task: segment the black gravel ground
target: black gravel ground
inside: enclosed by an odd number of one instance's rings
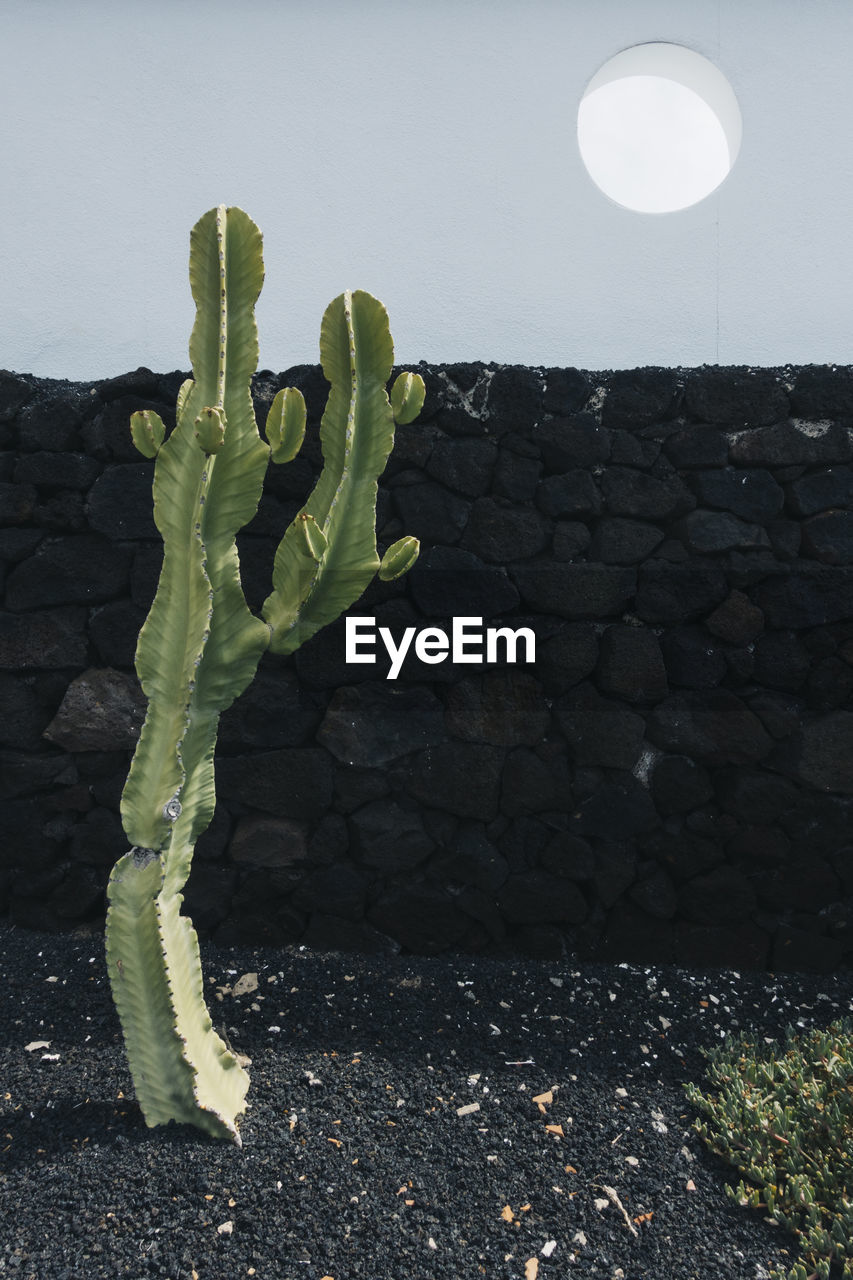
[[[797,1240],[758,1211],[738,1208],[722,1191],[735,1172],[708,1151],[690,1126],[695,1115],[680,1086],[686,1080],[706,1086],[701,1048],[745,1027],[782,1039],[787,1023],[806,1029],[853,1011],[853,973],[819,976],[468,957],[367,957],[305,950],[201,947],[213,1022],[251,1062],[250,1108],[241,1123],[242,1150],[181,1126],[148,1130],[135,1103],[105,971],[102,936],[37,934],[2,923],[0,927],[0,1106],[0,1276],[26,1280],[168,1277],[179,1280],[516,1280],[766,1280],[769,1266],[791,1266],[799,1254]]]

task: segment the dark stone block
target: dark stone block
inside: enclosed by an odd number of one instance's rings
[[[746,548],[760,546],[770,546],[768,535],[760,526],[746,523],[730,513],[699,510],[689,513],[677,528],[689,550],[703,555],[726,551],[736,548]]]
[[[725,572],[719,565],[693,561],[683,564],[676,564],[656,559],[641,566],[638,572],[638,583],[635,610],[641,620],[650,626],[665,626],[702,618],[728,596],[729,590]]]
[[[0,742],[2,746],[26,750],[35,750],[41,746],[41,735],[51,715],[41,704],[32,678],[20,677],[0,672]]]
[[[226,802],[235,801],[248,807],[281,816],[311,821],[322,817],[330,805],[332,793],[332,773],[330,755],[320,748],[283,749],[246,756],[218,759],[216,765],[217,790]]]
[[[24,405],[30,401],[35,393],[35,385],[31,379],[18,376],[6,370],[0,370],[0,423],[12,421],[17,415]]]
[[[730,865],[721,865],[706,873],[695,877],[681,886],[678,892],[678,905],[680,913],[689,920],[703,925],[732,925],[746,921],[756,906],[756,894],[748,878],[736,868]]]
[[[853,668],[841,659],[832,657],[819,662],[810,672],[806,685],[806,693],[811,706],[815,711],[827,711],[846,706],[853,692]]]
[[[581,557],[590,545],[591,537],[589,530],[586,525],[578,522],[558,522],[555,527],[552,548],[554,557],[560,561],[570,561]]]
[[[441,618],[453,615],[490,617],[507,612],[518,604],[518,593],[504,570],[487,566],[476,556],[465,550],[447,547],[431,547],[426,555],[421,556],[407,577],[412,597],[421,612],[428,617]]]
[[[709,632],[730,644],[737,645],[749,645],[761,632],[764,625],[764,619],[762,611],[750,602],[748,596],[735,589],[708,617],[705,624]]]
[[[380,894],[368,911],[368,921],[383,934],[387,934],[409,952],[416,954],[432,955],[449,950],[457,946],[468,931],[470,922],[466,915],[458,909],[453,898],[441,889],[427,885],[412,885],[388,889]]]
[[[55,914],[59,921],[75,922],[102,919],[106,910],[105,877],[93,867],[80,864],[69,866],[62,880],[49,896],[46,904],[47,910]]]
[[[83,427],[82,436],[87,454],[99,460],[140,464],[140,455],[133,442],[130,429],[130,418],[134,412],[149,410],[158,414],[165,424],[167,437],[175,425],[175,403],[165,404],[159,399],[148,400],[134,395],[129,395],[115,399],[104,406],[101,412]],[[73,443],[63,446],[41,446],[73,448]]]
[[[671,964],[674,956],[673,943],[673,925],[649,915],[633,902],[617,902],[611,911],[601,948],[601,957],[612,962],[629,961],[637,964],[652,965]]]
[[[761,896],[767,866],[786,861],[790,855],[791,847],[790,839],[777,827],[749,825],[745,827],[737,833],[727,846],[727,856],[749,874],[753,874]],[[752,870],[756,867],[760,868],[757,873]]]
[[[54,495],[36,507],[32,519],[46,530],[61,532],[82,532],[87,526],[83,494],[77,492],[65,491]]]
[[[553,561],[514,566],[509,571],[526,607],[571,619],[611,617],[622,613],[634,595],[636,588],[636,571],[630,568],[594,564],[569,564]]]
[[[57,714],[44,732],[44,737],[69,752],[132,750],[138,741],[146,709],[146,700],[136,677],[109,668],[99,669],[92,668],[77,677],[69,685]]]
[[[667,823],[667,828],[656,831],[642,841],[642,847],[646,856],[655,858],[666,867],[676,883],[681,883],[700,875],[724,861],[725,855],[721,846],[711,838],[694,833],[677,821]]]
[[[17,528],[2,528],[0,532],[0,561],[5,561],[7,565],[16,563],[32,555],[45,535],[41,529]]]
[[[609,460],[611,446],[610,433],[600,426],[594,415],[584,413],[576,416],[555,418],[537,425],[531,438],[538,447],[547,470],[555,474],[574,468],[587,467]]]
[[[324,708],[322,700],[302,685],[292,669],[281,664],[282,660],[265,654],[255,677],[245,692],[222,714],[217,746],[224,754],[243,751],[252,747],[267,749],[299,746],[307,743],[321,722]]]
[[[558,415],[572,414],[582,409],[590,394],[591,388],[587,378],[582,372],[574,368],[546,368],[544,372],[545,381],[544,408],[547,413]]]
[[[767,762],[771,767],[819,791],[853,795],[853,711],[836,710],[807,723],[798,732],[779,744]]]
[[[300,883],[293,897],[293,903],[300,910],[338,917],[353,921],[359,921],[363,919],[367,896],[367,880],[357,867],[349,861],[343,861],[317,868],[311,871],[307,878]]]
[[[447,546],[458,542],[466,526],[469,517],[470,505],[465,499],[450,493],[433,481],[408,487],[395,487],[393,491],[394,507],[408,534],[431,546],[435,544]]]
[[[529,673],[509,669],[504,674],[473,677],[454,684],[448,692],[445,707],[445,718],[448,731],[456,738],[498,746],[537,745],[545,735],[550,724],[550,712],[540,683]]]
[[[683,754],[715,767],[726,764],[748,764],[766,757],[774,745],[758,719],[740,698],[723,688],[703,693],[691,693],[674,695],[656,706],[649,714],[646,733],[652,743],[672,753]]]
[[[529,431],[543,414],[544,379],[541,371],[517,365],[497,369],[491,379],[488,388],[488,408],[491,421],[502,433],[508,431]]]
[[[784,820],[785,816],[801,804],[801,793],[789,780],[768,773],[729,767],[719,771],[715,778],[715,789],[718,801],[722,809],[744,822],[766,824]]]
[[[157,401],[163,398],[161,394],[160,377],[146,367],[142,366],[134,370],[112,378],[99,381],[94,384],[102,400],[107,403],[123,397],[134,397],[140,399]]]
[[[541,758],[533,751],[522,747],[510,752],[507,757],[502,776],[501,811],[509,817],[517,817],[528,813],[548,811],[555,812],[565,812],[571,804],[571,786],[567,761],[563,756],[549,761]]]
[[[724,424],[750,424],[756,426],[779,423],[788,413],[788,400],[781,378],[769,370],[754,370],[747,368],[721,368],[714,366],[706,366],[690,373],[686,380],[684,401],[686,414],[705,422]]]
[[[33,754],[25,752],[6,749],[0,751],[0,799],[5,800],[42,791],[54,791],[59,787],[73,785],[78,779],[73,762],[64,755]]]
[[[492,486],[492,492],[495,498],[508,498],[515,502],[527,502],[533,499],[542,472],[542,463],[535,457],[518,451],[523,445],[530,447],[528,441],[515,437],[507,437],[503,441],[497,457]]]
[[[291,818],[260,815],[251,815],[240,819],[231,838],[228,851],[232,862],[242,866],[282,869],[287,869],[308,859],[308,823]]]
[[[794,387],[791,393],[791,409],[793,413],[809,419],[853,418],[853,369],[845,367],[812,366],[803,367],[797,371]]]
[[[853,505],[853,468],[846,466],[836,466],[809,473],[794,481],[786,487],[788,508],[794,515],[805,517],[835,508],[844,508]]]
[[[79,535],[44,539],[32,557],[18,565],[8,577],[6,605],[14,611],[47,608],[58,605],[102,603],[128,589],[131,553],[128,548],[114,546],[98,535]]]
[[[571,751],[575,765],[581,767],[597,766],[631,770],[639,758],[643,740],[645,725],[643,717],[632,712],[617,702],[601,697],[591,683],[585,682],[558,698],[555,706],[557,717]]]
[[[663,444],[663,450],[673,465],[680,469],[716,467],[724,467],[728,459],[728,440],[722,431],[712,426],[689,426],[669,436]]]
[[[677,474],[659,478],[644,472],[622,467],[610,467],[603,472],[601,479],[601,488],[604,495],[606,508],[609,514],[650,521],[669,518],[686,513],[696,507],[696,499]]]
[[[415,758],[407,785],[409,794],[429,807],[443,810],[464,818],[471,818],[488,822],[497,816],[499,805],[500,781],[505,755],[503,749],[486,745],[453,742],[429,748]]]
[[[361,686],[346,686],[334,692],[316,739],[344,764],[374,768],[446,740],[443,707],[433,693],[422,687],[397,687],[392,683],[372,683]]]
[[[0,483],[0,524],[7,526],[21,525],[32,519],[38,499],[38,493],[32,485],[9,483]]]
[[[227,918],[231,905],[231,900],[237,886],[238,874],[234,868],[219,866],[195,860],[184,893],[183,913],[191,919],[195,928],[204,933],[213,929]]]
[[[86,624],[86,611],[82,608],[71,607],[22,615],[0,612],[0,669],[32,669],[36,670],[85,667],[87,663]]]
[[[600,657],[598,668],[598,685],[601,690],[632,702],[658,700],[666,696],[668,691],[666,671],[660,643],[656,635],[649,628],[615,624],[607,627],[601,638]]]
[[[489,491],[496,458],[496,445],[490,441],[475,439],[439,439],[432,451],[426,469],[439,483],[468,497],[479,497]]]
[[[484,497],[475,501],[462,540],[461,547],[486,561],[503,564],[528,558],[543,550],[551,540],[551,525],[539,512],[515,504],[501,498]]]
[[[580,924],[587,918],[589,908],[583,893],[571,880],[553,875],[544,870],[532,870],[527,872],[510,875],[497,894],[498,904],[506,920],[518,924],[537,924],[545,922]]]
[[[541,866],[556,875],[577,881],[589,881],[593,879],[596,869],[596,856],[590,844],[581,837],[564,832],[557,832],[553,836],[541,853]]]
[[[736,435],[730,445],[730,457],[733,462],[754,466],[787,467],[794,465],[812,465],[850,462],[853,457],[853,439],[845,426],[830,421],[812,422],[800,419],[792,419],[786,422],[777,422],[771,427],[762,427]]]
[[[101,472],[101,464],[84,454],[69,452],[38,452],[21,456],[15,468],[15,483],[21,485],[34,485],[40,488],[53,489],[87,490]]]
[[[603,785],[596,794],[581,803],[572,818],[571,830],[574,834],[614,841],[629,841],[652,831],[660,822],[649,794],[637,779],[627,774],[622,782],[609,782]]]
[[[494,422],[483,413],[481,407],[473,405],[471,409],[461,404],[450,404],[442,407],[436,412],[435,423],[444,434],[454,437],[463,437],[468,436],[483,437],[491,435],[496,437],[501,434],[500,424]],[[507,431],[511,429],[508,424],[503,427]]]
[[[85,418],[80,406],[81,396],[71,391],[67,394],[49,391],[28,402],[17,415],[19,440],[21,448],[28,452],[43,450],[58,452],[79,450],[81,444],[80,429]]]
[[[392,955],[400,953],[400,946],[395,941],[364,923],[346,920],[339,916],[315,912],[311,916],[301,939],[302,943],[313,950],[371,955]]]
[[[470,886],[493,895],[506,880],[510,870],[508,862],[488,838],[481,824],[466,822],[461,824],[450,846],[440,849],[430,862],[429,870],[431,875],[443,881]]]
[[[660,441],[643,439],[637,435],[625,430],[613,430],[611,434],[612,444],[610,461],[615,465],[649,469],[658,461],[661,453]]]
[[[72,861],[110,869],[120,857],[127,852],[128,842],[118,815],[107,809],[99,807],[88,812],[82,822],[75,825],[71,834],[70,854]]]
[[[829,510],[804,521],[802,532],[802,554],[831,565],[846,564],[853,562],[853,511]]]
[[[389,793],[390,787],[386,774],[382,771],[339,766],[334,770],[334,796],[336,808],[345,813],[350,813],[364,805]]]
[[[139,632],[145,619],[145,613],[136,607],[128,600],[120,600],[94,609],[90,616],[88,628],[89,637],[95,646],[104,665],[112,667],[133,667],[135,654]]]
[[[840,897],[842,885],[839,878],[830,866],[822,860],[810,858],[806,861],[796,861],[780,866],[764,868],[754,878],[757,894],[763,908],[779,912],[797,911],[815,914]]]
[[[786,738],[798,728],[804,705],[798,700],[770,691],[758,690],[748,698],[750,707],[759,718],[764,726],[774,739]]]
[[[769,968],[774,972],[812,972],[829,974],[837,970],[845,950],[844,944],[840,939],[819,935],[786,925],[780,925],[776,930],[769,959]]]
[[[635,854],[623,845],[606,842],[599,844],[596,850],[596,865],[593,881],[593,885],[597,899],[607,908],[611,907],[618,899],[634,882],[637,872],[637,859]]]
[[[770,631],[761,635],[756,639],[754,649],[754,677],[757,682],[773,689],[795,692],[805,683],[810,667],[810,656],[794,631]]]
[[[656,526],[632,520],[616,517],[598,521],[590,546],[591,559],[607,564],[634,564],[646,559],[664,539],[664,533]]]
[[[678,903],[678,893],[672,880],[664,868],[652,862],[639,869],[638,878],[629,890],[629,897],[643,912],[657,920],[670,919],[675,915]]]
[[[769,472],[760,468],[741,469],[726,467],[722,469],[698,471],[689,476],[690,484],[700,502],[704,505],[731,512],[749,522],[764,523],[779,514],[784,504],[784,491]]]
[[[674,962],[683,967],[759,970],[766,968],[771,938],[768,933],[749,921],[731,926],[705,926],[692,923],[678,922],[675,927],[674,944]]]
[[[662,636],[660,646],[669,682],[673,685],[696,689],[710,689],[719,685],[729,670],[724,654],[703,629],[693,624],[681,627],[676,627]]]
[[[594,624],[589,622],[578,622],[565,624],[537,650],[537,675],[544,683],[548,691],[557,693],[564,692],[592,673],[597,665],[599,646]]]
[[[650,779],[651,792],[658,810],[665,815],[686,812],[699,807],[714,796],[714,788],[709,772],[701,765],[684,755],[659,756],[654,764]]]
[[[753,601],[765,613],[766,626],[777,629],[804,629],[847,620],[853,616],[853,569],[846,567],[805,566],[769,578],[757,585],[751,594]]]
[[[92,487],[87,506],[89,523],[92,528],[112,539],[157,539],[160,535],[154,522],[152,490],[154,462],[147,461],[138,463],[108,466]]]
[[[545,515],[551,518],[571,517],[582,518],[598,514],[601,509],[601,496],[591,475],[585,470],[571,470],[547,478],[540,482],[536,495],[536,504]]]
[[[635,370],[617,371],[611,375],[602,408],[602,422],[605,427],[639,428],[672,416],[680,399],[678,376],[674,370],[654,368],[644,368]]]

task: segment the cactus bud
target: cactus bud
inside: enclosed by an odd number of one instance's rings
[[[224,442],[226,423],[224,409],[213,407],[205,407],[194,423],[195,437],[202,450],[207,454],[215,454],[221,449]]]
[[[130,427],[133,441],[138,450],[147,458],[154,458],[163,442],[165,435],[165,427],[163,421],[156,412],[148,410],[134,412],[131,416]]]
[[[304,546],[310,556],[318,563],[322,560],[327,548],[328,543],[322,529],[311,514],[301,513],[296,518],[301,533]]]
[[[289,387],[279,390],[271,405],[266,422],[265,432],[271,447],[272,460],[277,463],[287,463],[295,457],[302,445],[306,428],[306,408],[303,395],[298,389]]]
[[[386,551],[380,563],[378,575],[382,581],[392,581],[402,576],[413,566],[418,557],[420,546],[419,540],[411,536],[405,536],[390,546]]]
[[[398,425],[405,425],[413,422],[420,412],[423,406],[426,394],[424,381],[420,375],[409,372],[403,372],[398,376],[393,385],[390,398],[392,410],[395,421]]]

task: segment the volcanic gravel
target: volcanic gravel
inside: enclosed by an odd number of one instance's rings
[[[206,993],[215,1025],[251,1063],[250,1107],[241,1123],[242,1148],[206,1137],[188,1126],[147,1129],[136,1104],[107,980],[101,934],[42,935],[0,923],[0,1106],[0,1275],[29,1280],[168,1277],[172,1280],[558,1280],[766,1280],[770,1266],[794,1265],[798,1240],[763,1214],[728,1201],[722,1188],[739,1177],[697,1137],[682,1081],[708,1088],[701,1050],[744,1028],[781,1040],[787,1027],[823,1027],[853,1009],[853,973],[825,976],[461,956],[373,956],[201,944]]]

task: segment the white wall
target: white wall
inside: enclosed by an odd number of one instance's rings
[[[202,212],[219,202],[243,206],[264,231],[267,280],[258,308],[262,368],[316,360],[320,318],[327,302],[344,288],[366,288],[387,303],[400,360],[483,360],[605,368],[652,364],[853,362],[853,4],[848,0],[426,0],[16,0],[0,0],[0,179],[3,195],[0,313],[0,367],[56,377],[93,380],[144,364],[160,371],[184,366],[193,312],[186,272],[189,229]],[[646,41],[680,42],[713,60],[730,80],[743,111],[743,145],[734,171],[718,191],[690,210],[668,215],[633,214],[608,201],[587,177],[576,144],[576,111],[586,83],[605,60],[627,46]]]

